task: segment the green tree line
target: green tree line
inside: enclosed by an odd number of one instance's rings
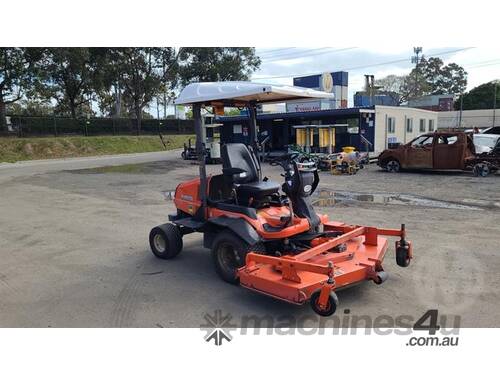
[[[400,103],[406,102],[410,99],[419,97],[425,95],[450,94],[459,94],[464,92],[467,86],[467,73],[464,68],[455,63],[445,64],[440,58],[434,57],[427,58],[423,56],[417,65],[408,75],[389,75],[383,78],[376,80],[375,84],[381,89],[386,90],[395,94]]]
[[[208,48],[134,47],[91,47],[33,48],[1,47],[0,52],[0,131],[6,124],[6,116],[8,112],[19,112],[30,115],[67,115],[73,118],[93,113],[91,103],[96,102],[101,113],[107,116],[128,116],[135,119],[137,133],[141,131],[141,119],[148,113],[144,110],[154,102],[165,107],[179,88],[191,82],[235,80],[248,80],[252,72],[260,67],[260,59],[256,56],[254,47],[212,47]]]

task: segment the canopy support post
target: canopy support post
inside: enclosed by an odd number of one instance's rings
[[[255,102],[250,102],[247,107],[249,114],[249,126],[250,144],[256,157],[258,165],[259,178],[262,178],[261,168],[260,161],[260,147],[258,139],[257,129],[257,125],[256,106]]]
[[[199,210],[196,214],[196,217],[200,219],[206,219],[207,197],[206,198],[207,188],[207,182],[205,161],[206,157],[206,147],[204,142],[204,138],[203,123],[201,115],[201,103],[194,103],[192,108],[195,132],[196,136],[196,151],[198,159],[199,166],[200,186],[200,190],[201,206]]]

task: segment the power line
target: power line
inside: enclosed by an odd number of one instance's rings
[[[259,53],[258,54],[259,56],[263,54],[273,54],[277,52],[284,51],[292,49],[296,49],[296,47],[286,47],[288,48],[284,48],[270,49],[266,50]]]
[[[347,47],[349,48],[336,49],[327,51],[311,53],[310,52],[308,53],[296,56],[283,58],[278,58],[270,60],[264,60],[264,63],[266,63],[278,61],[283,61],[297,59],[306,57],[310,57],[320,55],[333,53],[345,51],[355,49],[359,47]]]
[[[334,70],[345,70],[349,71],[368,68],[373,67],[387,65],[404,62],[409,62],[408,58],[394,60],[373,64],[351,67],[344,67],[333,69]],[[316,73],[298,74],[287,75],[273,76],[268,76],[251,79],[253,80],[272,79],[279,78],[302,77],[306,76],[313,75],[321,74],[323,72],[314,72]],[[454,53],[471,49],[476,47],[469,47],[437,53],[431,55],[427,55],[427,57],[434,57]]]
[[[328,50],[333,49],[330,47],[321,47],[323,48],[304,49],[306,50],[295,51],[284,53],[277,56],[264,57],[263,61],[264,60],[268,60],[269,59],[271,61],[277,59],[286,59],[297,55],[301,55],[305,54],[314,53],[317,51]]]

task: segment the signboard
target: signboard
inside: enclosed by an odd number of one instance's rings
[[[314,111],[318,111],[322,109],[321,102],[322,101],[308,101],[306,102],[292,102],[286,103],[286,108],[287,112],[299,112]]]
[[[333,90],[333,79],[331,73],[323,73],[321,77],[320,84],[320,89],[325,92],[331,93]]]

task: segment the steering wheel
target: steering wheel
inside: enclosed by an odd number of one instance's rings
[[[300,153],[296,152],[291,152],[293,153],[288,153],[283,155],[274,157],[273,160],[270,161],[270,165],[275,166],[281,166],[284,168],[300,156]]]

